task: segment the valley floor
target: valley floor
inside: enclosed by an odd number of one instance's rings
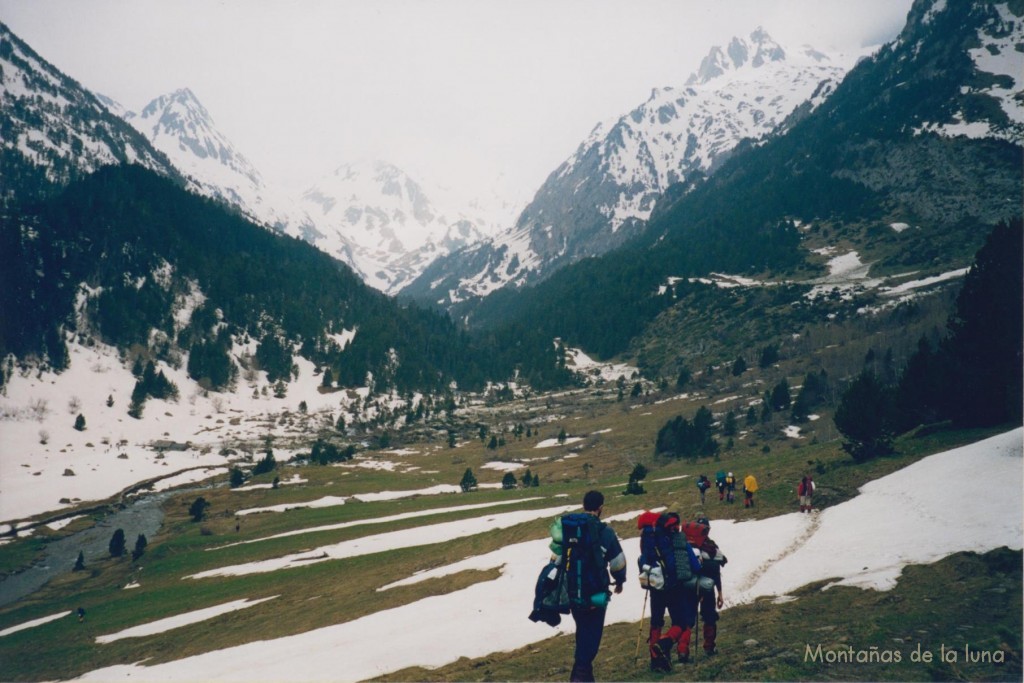
[[[1022,492],[1022,428],[983,441],[934,455],[865,485],[854,498],[809,515],[797,513],[746,521],[718,520],[712,508],[712,535],[730,559],[724,572],[727,609],[770,599],[781,606],[815,583],[822,592],[843,585],[884,592],[893,588],[906,566],[928,564],[962,551],[986,552],[1003,546],[1020,551],[1024,537],[1024,496]],[[85,673],[79,680],[100,681],[256,681],[367,680],[411,667],[436,668],[463,658],[473,659],[516,649],[573,631],[571,618],[555,629],[527,620],[537,574],[547,557],[546,520],[558,512],[553,506],[572,508],[576,502],[556,498],[538,512],[535,537],[432,568],[378,589],[381,595],[411,584],[447,580],[476,570],[483,579],[441,595],[426,589],[426,597],[335,624],[280,638],[265,639],[152,665],[136,659]],[[615,514],[632,574],[626,590],[611,601],[607,624],[636,624],[645,597],[634,579],[638,540],[627,536],[640,509]],[[418,524],[425,554],[433,551],[437,524]],[[406,535],[400,529],[373,537],[379,551]],[[333,545],[309,548],[308,557],[331,559]],[[58,616],[55,622],[21,631],[23,635],[75,618]],[[117,634],[97,633],[96,647],[104,647],[100,640]],[[490,511],[482,519],[498,519],[505,513]],[[294,572],[277,564],[266,571]],[[234,573],[225,565],[220,574]]]

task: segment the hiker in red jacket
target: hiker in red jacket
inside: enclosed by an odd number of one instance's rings
[[[814,484],[812,476],[808,475],[803,477],[797,489],[800,507],[800,512],[806,512],[810,513],[812,509],[812,498],[814,490]]]

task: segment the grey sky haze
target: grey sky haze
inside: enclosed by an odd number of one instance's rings
[[[652,88],[683,84],[710,48],[762,26],[781,44],[850,52],[893,39],[902,27],[912,0],[722,0],[703,2],[675,0],[0,0],[0,20],[55,66],[88,87],[136,111],[157,96],[188,86],[206,107],[220,130],[274,183],[299,190],[342,163],[361,158],[382,158],[434,183],[484,195],[491,188],[509,198],[526,200],[599,122],[628,112],[647,98]]]

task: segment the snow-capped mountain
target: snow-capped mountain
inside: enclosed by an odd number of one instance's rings
[[[427,191],[422,184],[394,165],[378,160],[343,164],[320,180],[301,195],[302,206],[318,227],[319,236],[309,241],[328,253],[345,258],[370,285],[389,293],[395,292],[418,276],[431,261],[497,232],[499,218],[485,216],[485,212],[470,204],[461,204],[449,198],[438,187]]]
[[[152,147],[143,136],[108,111],[99,99],[78,83],[60,72],[11,32],[5,24],[0,23],[0,109],[2,113],[3,133],[0,139],[0,165],[3,169],[4,195],[17,192],[23,198],[39,190],[36,180],[51,184],[63,185],[104,165],[128,163],[140,164],[165,175],[178,176],[170,162]]]
[[[432,260],[495,233],[502,226],[478,207],[447,201],[441,189],[424,190],[422,185],[392,163],[376,161],[343,164],[295,198],[268,185],[259,172],[218,129],[209,113],[188,88],[156,98],[138,114],[127,112],[121,114],[171,159],[175,166],[198,186],[201,192],[235,206],[249,218],[272,229],[305,240],[351,266],[369,285],[391,294],[419,275]]]
[[[266,184],[260,173],[215,125],[212,117],[191,90],[184,88],[154,99],[139,113],[127,111],[117,103],[107,99],[108,106],[139,130],[158,149],[165,153],[175,167],[192,181],[196,190],[208,196],[220,199],[237,208],[250,219],[277,231],[309,240],[319,237],[314,224],[293,199]]]
[[[602,254],[624,243],[641,229],[659,197],[670,185],[712,173],[742,138],[761,138],[781,130],[792,115],[811,111],[831,93],[852,65],[852,59],[839,55],[826,55],[807,46],[792,51],[779,45],[761,28],[746,38],[734,38],[725,48],[715,46],[683,86],[657,88],[637,109],[596,127],[575,153],[550,175],[514,226],[489,241],[436,262],[402,293],[445,305],[485,295],[504,285],[518,286],[544,278],[558,268],[585,257]]]

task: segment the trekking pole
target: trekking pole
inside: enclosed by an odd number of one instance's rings
[[[644,591],[644,598],[639,629],[638,634],[635,654],[634,659],[634,664],[639,659],[640,645],[646,611],[647,598],[649,591]]]
[[[699,643],[700,633],[699,627],[701,602],[700,587],[700,579],[698,576],[696,589],[697,603],[697,607],[695,615],[694,642],[694,651],[693,660],[695,663],[695,667],[698,660]]]

